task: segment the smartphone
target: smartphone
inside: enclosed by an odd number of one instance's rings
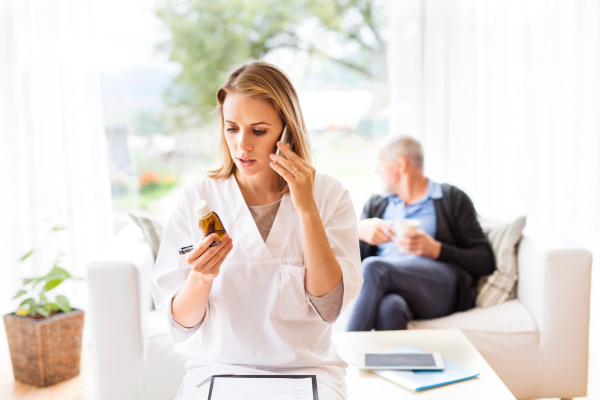
[[[279,140],[285,145],[289,143],[290,147],[293,148],[293,136],[290,132],[287,127],[287,125],[285,125]],[[278,147],[276,153],[276,154],[281,156],[285,158],[284,154],[280,154],[280,151]]]
[[[403,353],[363,353],[359,354],[358,363],[358,367],[362,369],[372,369],[415,370],[444,370],[444,365],[443,360],[439,353],[413,353],[405,352]]]

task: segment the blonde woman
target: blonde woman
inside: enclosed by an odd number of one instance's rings
[[[312,151],[296,92],[289,79],[280,69],[261,61],[242,66],[232,73],[217,94],[218,112],[221,122],[221,165],[206,178],[189,186],[184,190],[166,228],[153,273],[152,289],[156,304],[169,321],[178,352],[187,358],[187,373],[177,395],[178,399],[207,399],[211,375],[226,374],[252,375],[279,374],[316,375],[320,400],[346,399],[345,373],[346,365],[339,357],[331,341],[331,323],[358,294],[362,285],[356,216],[348,193],[337,180],[316,171],[311,162]],[[221,218],[228,233],[217,246],[209,247],[215,238],[203,237],[192,205],[202,198]],[[293,138],[293,146],[285,146],[280,140],[285,125]],[[177,250],[190,242],[196,245],[190,253],[181,257]]]

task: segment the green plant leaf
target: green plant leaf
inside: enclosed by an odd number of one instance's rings
[[[57,295],[56,298],[57,304],[60,310],[61,310],[66,313],[70,312],[71,308],[70,304],[68,300],[65,296],[61,295]]]
[[[56,275],[62,275],[68,278],[72,277],[70,273],[61,267],[55,266],[48,274],[47,276]]]
[[[46,280],[46,276],[41,276],[43,277],[35,277],[27,278],[23,279],[23,285],[31,284],[33,289],[34,288],[40,283]]]
[[[34,315],[36,314],[38,310],[38,306],[34,299],[32,298],[27,298],[21,302],[20,306],[27,305],[25,304],[29,305],[29,315]]]
[[[38,307],[37,309],[37,313],[38,313],[44,316],[45,317],[49,317],[50,314],[43,308],[42,307]]]
[[[42,291],[47,291],[59,285],[63,280],[67,279],[71,279],[71,275],[65,270],[59,267],[54,267],[47,275],[37,278],[37,282],[34,283],[34,287],[40,282],[45,282],[45,285]]]
[[[47,282],[51,280],[61,279],[63,280],[68,278],[66,275],[62,274],[49,274],[39,278],[37,279],[41,282]]]
[[[53,289],[59,285],[65,280],[61,279],[52,279],[54,280],[50,280],[43,286],[42,291],[45,292]]]
[[[32,298],[28,298],[24,300],[20,303],[19,307],[20,306],[22,306],[26,304],[29,304],[30,301],[33,301],[34,303],[34,299]]]
[[[22,262],[24,261],[32,255],[35,249],[32,249],[19,258],[18,262]]]
[[[27,291],[22,289],[18,290],[16,294],[13,296],[12,300],[16,299],[16,298],[20,297],[25,294],[27,294]]]
[[[35,288],[40,282],[44,281],[44,277],[36,277],[31,279],[32,288]]]
[[[55,309],[54,307],[55,306],[57,310],[58,308],[54,303],[54,305],[53,307],[53,303],[44,303],[42,307],[44,311],[48,313],[49,316]]]
[[[48,302],[43,306],[47,307],[46,306],[50,309],[50,313],[52,311],[56,311],[60,309],[59,307],[56,303]]]
[[[58,225],[54,226],[51,230],[52,231],[56,231],[65,230],[68,228]]]
[[[26,278],[24,279],[23,280],[23,285],[27,285],[31,283],[38,278]]]

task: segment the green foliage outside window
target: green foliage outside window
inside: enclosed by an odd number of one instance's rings
[[[163,6],[155,11],[171,34],[171,39],[159,45],[157,49],[168,54],[171,61],[177,62],[182,66],[182,70],[168,90],[165,97],[168,104],[187,106],[188,115],[179,118],[196,117],[206,119],[216,102],[215,93],[233,67],[254,59],[261,59],[272,50],[286,48],[308,53],[340,65],[352,72],[373,80],[385,81],[387,75],[385,42],[379,28],[385,25],[384,14],[375,8],[381,7],[380,2],[363,0],[191,0],[166,0]],[[334,54],[323,45],[325,38],[335,40],[343,49],[355,49],[344,55]],[[313,27],[313,31],[320,33],[317,38],[308,38],[300,34],[302,24],[308,21]]]

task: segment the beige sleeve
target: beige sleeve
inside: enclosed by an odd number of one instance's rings
[[[307,292],[308,297],[318,313],[324,321],[331,324],[339,317],[342,306],[344,291],[343,278],[338,285],[332,291],[325,295],[320,297],[313,296]]]

